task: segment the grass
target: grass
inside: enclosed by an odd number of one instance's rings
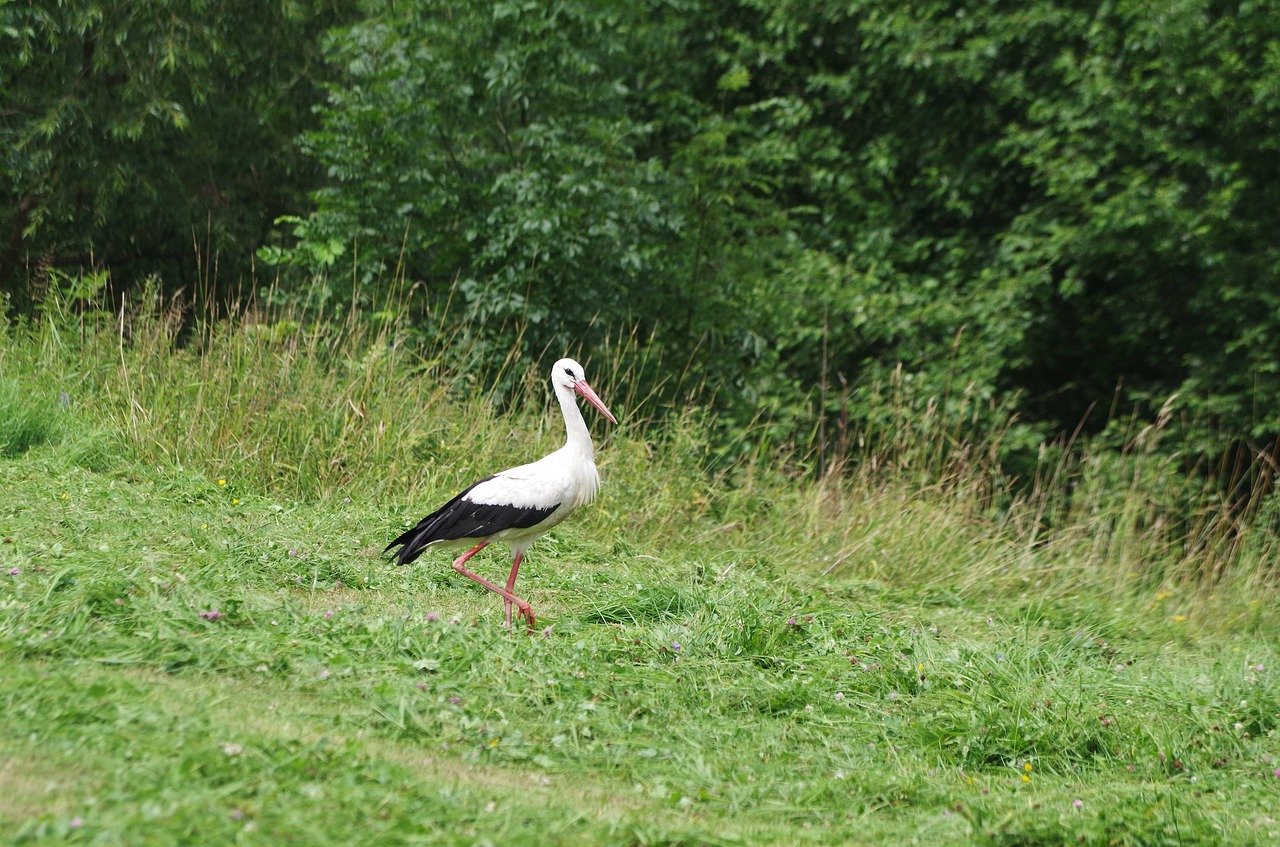
[[[0,374],[14,389],[0,396],[34,434],[0,455],[0,837],[15,844],[764,844],[1265,844],[1280,837],[1280,667],[1268,535],[1251,534],[1230,548],[1172,544],[1153,502],[1170,480],[1130,473],[1128,487],[1102,486],[1098,462],[1054,466],[1077,494],[999,495],[981,464],[920,466],[895,457],[814,484],[784,472],[782,459],[762,456],[709,476],[707,429],[695,409],[644,425],[645,398],[621,393],[634,352],[622,344],[586,363],[593,383],[624,423],[600,440],[604,498],[533,547],[519,585],[550,632],[529,637],[503,630],[501,601],[452,573],[442,552],[401,570],[379,554],[389,537],[472,476],[555,447],[561,432],[539,374],[522,378],[510,408],[437,357],[414,352],[392,328],[241,320],[175,346],[175,320],[140,318],[131,326],[91,315],[6,331],[0,339]],[[476,557],[480,573],[505,574],[505,549]]]

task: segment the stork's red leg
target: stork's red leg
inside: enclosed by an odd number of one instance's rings
[[[522,559],[522,552],[515,552],[513,563],[506,585],[507,592],[513,592],[514,586]],[[504,600],[505,608],[505,618],[507,627],[510,628],[512,623],[512,602],[509,600]]]
[[[485,546],[488,542],[483,542],[461,556],[454,562],[453,566],[456,571],[502,596],[507,603],[514,603],[519,610],[520,617],[526,619],[528,631],[532,632],[535,625],[535,620],[529,603],[513,594],[510,590],[500,587],[465,568],[467,560]]]
[[[481,542],[456,559],[453,567],[458,568],[463,565],[477,553],[486,547],[490,543],[487,541],[481,541]]]

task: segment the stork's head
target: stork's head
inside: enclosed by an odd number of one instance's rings
[[[553,386],[557,391],[570,391],[582,396],[605,416],[609,420],[616,424],[616,420],[585,379],[583,367],[573,359],[565,358],[556,362],[553,366],[551,379]]]

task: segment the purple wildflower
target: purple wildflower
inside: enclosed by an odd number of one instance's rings
[[[200,617],[211,622],[215,622],[222,617],[222,613],[216,609],[204,611],[198,613]]]

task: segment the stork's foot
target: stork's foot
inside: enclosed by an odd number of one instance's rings
[[[503,597],[505,602],[507,627],[511,628],[511,608],[513,604],[517,607],[519,618],[526,621],[529,634],[533,632],[535,624],[535,619],[529,603],[511,592],[481,577],[466,569],[465,561],[481,547],[477,547],[455,561],[453,567],[460,574],[478,583]]]
[[[535,617],[528,602],[518,599],[515,601],[509,601],[505,604],[506,608],[505,624],[508,629],[511,629],[513,624],[512,617],[512,605],[516,606],[517,610],[516,619],[525,621],[528,634],[532,634],[536,626]]]

